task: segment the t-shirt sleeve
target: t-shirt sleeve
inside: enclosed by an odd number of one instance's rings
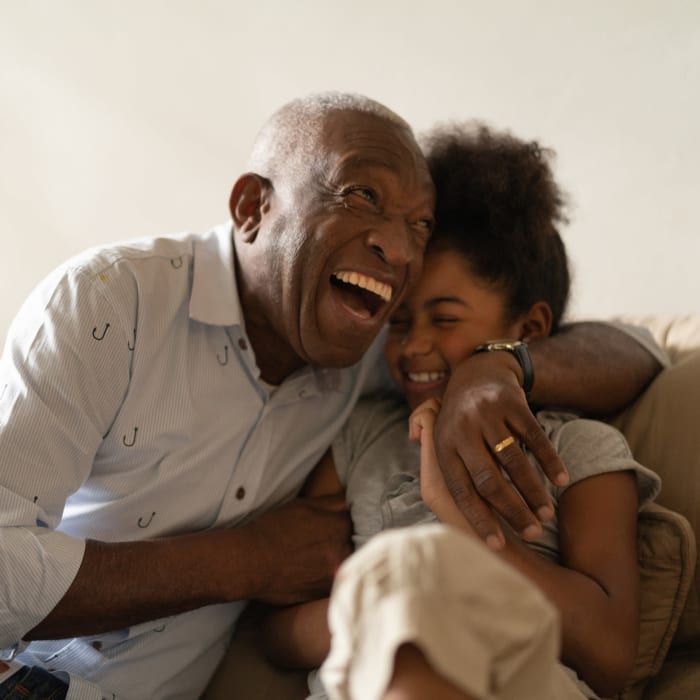
[[[658,475],[635,460],[624,437],[618,430],[603,422],[585,419],[574,419],[563,422],[551,432],[550,438],[555,448],[569,471],[570,481],[567,486],[554,489],[557,500],[566,489],[586,478],[602,474],[628,470],[635,473],[640,507],[655,498],[661,490],[661,481]],[[551,414],[541,413],[537,415],[542,424],[552,423]]]
[[[658,344],[649,330],[642,326],[636,325],[620,320],[608,320],[604,321],[595,321],[598,323],[604,323],[621,331],[632,338],[649,352],[660,364],[665,369],[671,365],[671,361],[668,355]]]

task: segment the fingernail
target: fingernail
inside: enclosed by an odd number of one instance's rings
[[[542,506],[537,509],[537,516],[540,522],[545,522],[551,519],[554,514],[554,509],[550,506]]]
[[[541,526],[534,524],[529,525],[522,531],[521,535],[525,540],[530,541],[535,540],[539,538],[542,532]]]
[[[556,477],[555,481],[557,485],[562,486],[566,486],[569,482],[569,476],[567,472],[560,472]]]
[[[504,544],[503,540],[498,536],[494,534],[489,534],[486,539],[486,543],[489,548],[495,551],[498,551],[502,549]]]

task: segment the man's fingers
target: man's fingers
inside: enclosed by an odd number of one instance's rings
[[[547,477],[553,485],[562,486],[568,484],[569,480],[569,476],[565,466],[548,438],[537,421],[533,418],[528,424],[527,428],[521,432],[523,442],[532,453]]]
[[[492,450],[494,457],[509,476],[530,512],[535,514],[540,521],[545,521],[551,518],[554,513],[553,505],[547,491],[532,465],[522,450],[518,440],[512,439],[507,442],[505,447],[500,447],[505,441],[498,442]],[[537,539],[541,534],[541,527],[534,517],[524,518],[519,509],[515,509],[508,513],[499,511],[515,531],[528,540]]]
[[[510,526],[514,530],[527,539],[536,539],[541,533],[541,527],[528,502],[524,500],[506,479],[495,461],[495,457],[485,449],[483,457],[470,463],[470,472],[477,491]],[[514,469],[523,482],[528,468],[532,472],[532,467],[518,446],[516,441],[498,454],[498,458],[513,459],[511,465],[518,464]],[[542,485],[534,477],[530,485],[538,487],[545,501],[537,500],[539,504],[546,505],[548,497]],[[525,460],[524,466],[519,460]]]

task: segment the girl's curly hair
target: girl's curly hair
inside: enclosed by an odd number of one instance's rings
[[[557,227],[568,222],[564,212],[565,197],[553,177],[550,165],[554,153],[535,142],[525,142],[506,132],[496,132],[479,121],[438,126],[423,137],[422,144],[437,191],[436,216],[437,225],[429,244],[429,249],[452,249],[464,255],[475,275],[506,293],[506,311],[512,320],[524,313],[537,301],[546,301],[552,309],[552,332],[556,332],[565,310],[569,294],[570,280],[566,251]]]

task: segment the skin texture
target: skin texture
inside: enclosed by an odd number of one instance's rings
[[[505,541],[498,554],[537,584],[561,612],[562,620],[562,660],[574,668],[600,694],[607,697],[621,688],[632,669],[637,646],[639,586],[636,547],[637,492],[633,474],[626,472],[599,475],[579,482],[563,493],[559,506],[560,564],[553,564],[528,547],[502,522]],[[545,304],[538,302],[524,315],[512,321],[507,318],[502,294],[473,275],[465,259],[453,251],[439,250],[426,254],[423,276],[393,316],[384,352],[392,375],[412,409],[409,438],[421,441],[421,496],[440,519],[475,537],[477,533],[454,502],[436,458],[434,428],[450,373],[486,338],[502,337],[535,339],[549,334],[550,317]],[[307,667],[320,664],[330,648],[326,619],[327,601],[319,601],[310,606],[301,604],[271,615],[265,639],[274,661]],[[339,494],[342,490],[329,452],[307,482],[306,495]],[[412,686],[411,675],[403,659],[395,668],[396,689]],[[495,444],[509,434],[506,427],[502,433],[494,432],[488,444]],[[414,682],[431,685],[429,670]],[[444,681],[434,674],[435,693]],[[415,657],[417,649],[404,652]]]

